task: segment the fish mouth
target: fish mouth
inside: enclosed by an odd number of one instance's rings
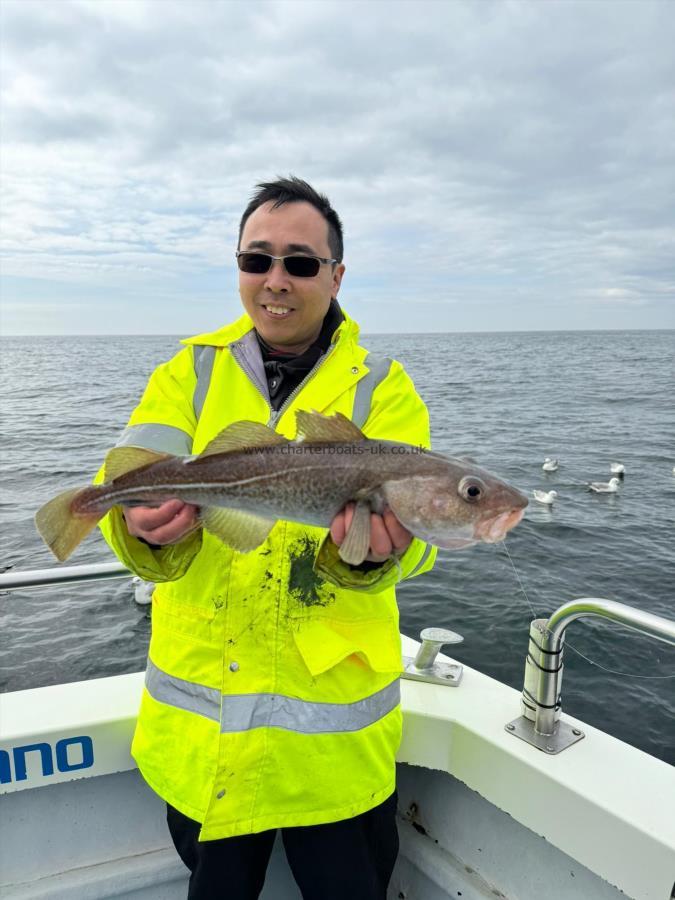
[[[491,518],[483,520],[476,525],[474,532],[474,539],[488,543],[496,543],[502,541],[508,532],[520,522],[524,514],[524,508],[510,509]]]

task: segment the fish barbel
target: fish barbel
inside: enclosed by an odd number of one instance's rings
[[[326,527],[350,500],[356,503],[352,524],[339,551],[343,560],[356,566],[366,558],[370,543],[370,513],[390,508],[399,521],[415,536],[442,548],[455,549],[478,541],[497,542],[520,521],[528,501],[523,494],[469,461],[445,456],[403,443],[369,439],[348,419],[340,414],[328,418],[318,413],[297,412],[298,437],[293,442],[258,422],[237,422],[225,429],[196,457],[174,457],[134,447],[113,448],[105,459],[105,483],[64,492],[44,505],[36,514],[37,529],[58,560],[64,561],[113,506],[155,506],[174,498],[199,506],[199,525],[235,549],[245,553],[262,544],[278,519]]]

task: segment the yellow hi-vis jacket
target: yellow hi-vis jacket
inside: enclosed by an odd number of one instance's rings
[[[383,802],[395,789],[395,757],[401,734],[399,681],[401,651],[394,583],[432,567],[434,550],[416,538],[401,558],[363,572],[340,561],[325,529],[278,521],[261,547],[247,554],[237,553],[206,532],[194,532],[177,545],[153,549],[128,534],[118,507],[101,523],[104,535],[121,561],[144,578],[156,582],[152,608],[152,631],[146,680],[132,751],[143,777],[160,796],[184,814],[202,823],[201,841],[284,827],[325,823],[353,817]],[[328,352],[277,414],[271,412],[260,354],[251,319],[245,316],[219,331],[185,340],[187,347],[156,370],[119,443],[176,453],[197,454],[228,424],[244,419],[270,424],[287,437],[296,437],[295,412],[301,409],[351,416],[369,437],[429,446],[428,413],[400,363],[370,356],[358,343],[358,326],[345,315]]]

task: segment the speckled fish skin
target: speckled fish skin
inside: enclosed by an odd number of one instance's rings
[[[518,522],[528,501],[522,493],[474,464],[400,443],[365,439],[353,442],[304,442],[246,448],[185,459],[169,458],[126,473],[108,484],[83,489],[73,500],[70,511],[76,516],[101,515],[115,505],[157,505],[174,498],[203,507],[217,506],[238,509],[264,517],[327,527],[348,501],[365,500],[376,513],[389,506],[401,522],[416,536],[443,547],[454,547],[482,540],[493,543]],[[471,497],[471,487],[479,490],[479,496]]]

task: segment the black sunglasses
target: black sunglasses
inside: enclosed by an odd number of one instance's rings
[[[309,278],[317,275],[322,264],[334,264],[338,260],[299,255],[277,256],[255,251],[237,251],[236,256],[239,269],[243,272],[250,274],[264,274],[268,272],[275,260],[282,260],[286,271],[292,277]]]

